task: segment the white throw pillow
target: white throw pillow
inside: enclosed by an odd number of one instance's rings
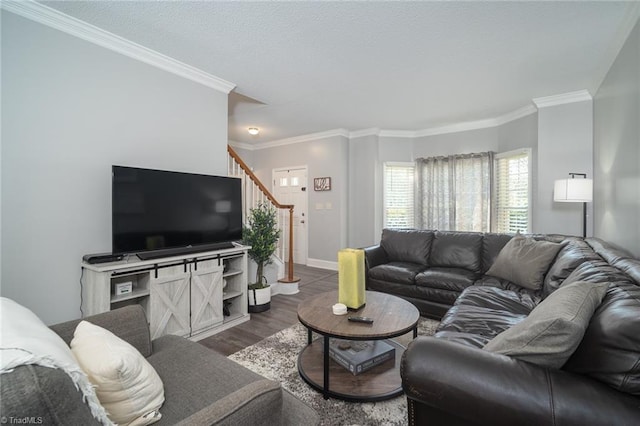
[[[98,398],[113,422],[122,425],[147,425],[159,420],[161,416],[158,410],[164,402],[164,390],[162,381],[152,366],[134,347],[105,329],[85,321],[81,321],[76,328],[71,345],[71,349],[81,367],[95,387]]]

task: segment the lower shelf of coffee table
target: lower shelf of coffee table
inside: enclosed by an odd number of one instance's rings
[[[390,360],[358,375],[354,375],[346,369],[331,359],[329,363],[329,389],[328,396],[349,401],[357,402],[386,400],[397,396],[403,393],[400,374],[400,361],[404,350],[403,346],[392,340],[387,340],[396,350],[395,363]],[[315,340],[301,351],[298,358],[298,370],[302,378],[312,387],[320,392],[324,392],[323,348],[322,337]]]

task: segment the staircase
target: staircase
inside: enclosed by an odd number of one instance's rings
[[[284,270],[285,260],[285,253],[289,252],[286,261],[287,271],[285,277],[278,279],[278,283],[286,284],[271,294],[294,294],[298,292],[297,283],[301,280],[294,276],[293,247],[294,238],[293,231],[293,219],[294,205],[280,204],[246,164],[238,155],[232,147],[228,145],[228,176],[242,178],[243,204],[243,217],[245,222],[251,209],[263,203],[269,204],[276,209],[278,226],[281,231],[278,247],[274,256],[274,263]],[[284,226],[288,221],[288,226]]]

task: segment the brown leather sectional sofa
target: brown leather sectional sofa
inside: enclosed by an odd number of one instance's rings
[[[419,337],[410,344],[403,356],[401,372],[408,403],[410,424],[477,425],[599,425],[603,424],[624,425],[640,424],[640,260],[602,240],[554,235],[535,235],[535,239],[564,243],[546,273],[542,288],[534,291],[486,274],[500,251],[513,236],[502,234],[404,230],[384,230],[380,245],[365,249],[368,289],[394,294],[413,302],[425,316],[441,319],[441,323],[434,337]],[[578,281],[609,284],[603,300],[595,312],[577,349],[561,368],[547,368],[511,357],[481,349],[498,334],[525,319],[537,305],[562,285]]]

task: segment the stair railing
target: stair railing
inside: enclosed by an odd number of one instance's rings
[[[282,232],[279,245],[279,256],[282,260],[287,247],[283,244],[285,215],[288,210],[288,260],[287,277],[278,279],[279,282],[286,283],[294,283],[301,280],[294,276],[293,248],[294,242],[293,223],[294,205],[279,203],[248,166],[239,156],[232,147],[228,145],[227,150],[229,155],[228,172],[229,176],[233,176],[240,177],[243,181],[243,215],[245,220],[251,208],[255,207],[262,203],[269,203],[279,211],[278,220],[279,226]]]

